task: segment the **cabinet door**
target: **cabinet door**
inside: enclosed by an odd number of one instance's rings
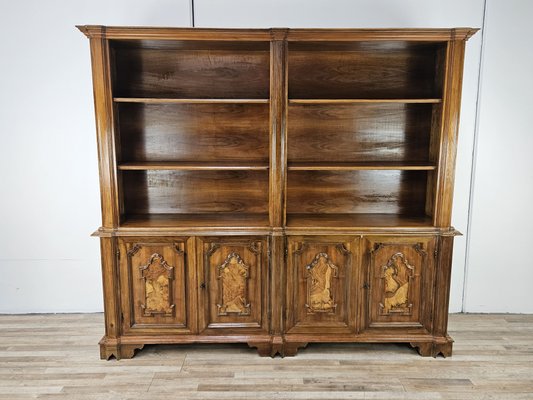
[[[195,329],[195,294],[190,291],[195,287],[195,272],[193,267],[188,265],[187,258],[187,238],[128,238],[119,240],[120,252],[120,278],[123,320],[123,332],[135,334],[145,333],[149,334],[166,333],[193,333]]]
[[[356,272],[354,268],[358,265],[357,260],[359,249],[359,238],[349,237],[290,237],[288,244],[287,297],[287,333],[353,333],[355,329],[355,313],[357,298],[356,283]]]
[[[418,328],[431,332],[431,312],[433,304],[434,262],[436,241],[434,237],[368,237],[366,241],[365,263],[368,269],[367,281],[368,293],[368,311],[367,326],[371,328],[378,327],[395,327]]]
[[[244,333],[246,331],[256,332],[268,329],[266,298],[267,287],[268,241],[261,237],[211,237],[198,239],[198,254],[202,260],[198,260],[200,266],[199,275],[199,316],[200,330],[202,334],[226,334],[232,331]]]

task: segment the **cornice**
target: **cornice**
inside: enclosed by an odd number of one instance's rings
[[[100,38],[120,40],[212,40],[216,41],[233,40],[265,41],[276,40],[299,41],[367,41],[399,40],[420,41],[436,41],[467,40],[480,29],[467,27],[455,28],[411,28],[349,29],[297,29],[281,28],[259,29],[231,29],[209,28],[183,28],[161,27],[124,27],[93,25],[78,25],[77,27],[87,38]]]

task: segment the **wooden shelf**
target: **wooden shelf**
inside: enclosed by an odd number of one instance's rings
[[[269,219],[268,214],[228,213],[207,213],[205,214],[146,214],[126,215],[120,226],[124,228],[214,228],[226,228],[230,229],[263,228],[269,227]],[[427,216],[408,216],[393,214],[287,214],[287,228],[373,228],[384,227],[388,228],[403,227],[432,227],[432,219]]]
[[[364,214],[287,214],[286,225],[289,228],[364,228],[389,227],[393,228],[402,227],[432,227],[432,219],[427,216],[407,216],[395,214],[382,214],[366,213]]]
[[[412,104],[416,103],[425,104],[436,104],[441,103],[442,100],[439,98],[415,98],[413,99],[289,99],[289,104],[347,104],[370,103],[397,103]]]
[[[226,104],[268,104],[270,99],[247,99],[205,98],[146,98],[124,97],[115,97],[113,102],[120,103],[134,103],[157,104],[211,104],[215,103]]]
[[[434,164],[426,163],[407,163],[385,162],[372,162],[350,163],[345,162],[341,163],[326,163],[324,162],[308,163],[301,162],[303,163],[288,163],[288,171],[342,171],[365,170],[435,170],[436,166]]]
[[[126,171],[129,170],[268,170],[269,166],[263,163],[235,162],[219,162],[215,163],[197,162],[126,162],[118,165],[118,169]],[[319,162],[315,163],[288,163],[288,171],[342,171],[365,170],[436,170],[435,164],[421,163],[403,163],[385,162],[379,163],[375,162],[353,163],[330,163]]]
[[[165,170],[210,170],[214,171],[219,170],[268,170],[269,166],[262,163],[228,162],[206,163],[204,162],[129,162],[117,165],[119,170]]]
[[[223,228],[232,229],[263,228],[269,226],[269,214],[228,213],[207,213],[205,214],[148,214],[126,215],[120,226],[123,228],[172,228],[176,227],[181,228]]]

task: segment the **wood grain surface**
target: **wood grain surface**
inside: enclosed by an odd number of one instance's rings
[[[437,54],[442,45],[428,46],[424,48],[417,47],[416,51],[409,48],[396,48],[378,47],[374,44],[368,48],[358,48],[354,50],[337,50],[329,48],[327,43],[323,48],[319,44],[307,50],[293,50],[289,46],[289,75],[288,88],[289,98],[299,99],[314,98],[320,99],[381,98],[427,98],[440,97],[442,84],[435,81],[435,73]]]
[[[329,213],[380,213],[424,215],[426,180],[427,173],[423,171],[399,171],[381,170],[371,171],[364,170],[360,171],[289,171],[287,189],[287,213],[310,213],[314,214]]]
[[[269,104],[160,104],[122,103],[118,106],[118,122],[120,129],[120,148],[123,162],[144,161],[193,161],[198,162],[207,161],[214,162],[237,161],[260,161],[268,165],[269,155]]]
[[[115,96],[121,97],[222,98],[269,98],[269,51],[247,51],[193,50],[173,51],[154,49],[121,48],[115,50],[116,79],[114,89]]]
[[[147,171],[123,171],[124,193],[124,206],[127,214],[142,214],[153,213],[157,214],[174,213],[210,213],[219,212],[268,213],[268,171],[185,171],[163,170],[149,170]]]
[[[321,104],[290,105],[288,117],[288,162],[311,162],[315,161],[332,162],[338,161],[349,162],[421,162],[429,160],[429,145],[431,129],[432,104],[373,103],[348,105],[344,104],[334,106]]]

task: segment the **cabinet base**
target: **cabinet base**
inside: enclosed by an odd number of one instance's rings
[[[264,357],[274,357],[279,354],[282,357],[292,357],[297,355],[299,349],[307,346],[308,342],[300,341],[285,341],[281,336],[276,336],[270,340],[252,341],[245,342],[252,348],[256,348],[259,356]],[[105,337],[99,342],[100,348],[100,359],[107,360],[114,356],[117,360],[124,359],[130,359],[135,355],[136,350],[140,350],[144,347],[144,343],[122,343],[116,339],[109,339]],[[417,350],[420,355],[426,357],[436,357],[440,354],[444,357],[451,357],[453,344],[453,340],[448,336],[440,339],[416,342],[410,342],[410,345]],[[182,343],[194,343],[195,341],[188,340]],[[179,344],[178,340],[171,342]],[[376,342],[366,340],[363,342]],[[345,343],[349,340],[341,340]],[[389,344],[395,341],[390,341]]]
[[[104,360],[109,360],[113,355],[117,360],[124,359],[131,359],[134,355],[137,350],[141,350],[144,346],[144,344],[122,344],[115,340],[110,340],[105,337],[99,342],[100,350],[100,358]]]
[[[249,347],[253,347],[257,349],[259,355],[263,357],[274,357],[278,354],[283,356],[284,346],[284,342],[282,336],[274,336],[271,341],[267,342],[252,342],[254,341],[247,342]]]
[[[410,345],[415,348],[416,348],[419,354],[424,357],[436,357],[440,354],[444,357],[452,357],[453,340],[448,336],[444,342],[411,342]]]
[[[284,344],[282,356],[285,357],[289,357],[296,356],[297,353],[299,348],[304,348],[306,347],[308,343],[306,342],[285,342]]]

